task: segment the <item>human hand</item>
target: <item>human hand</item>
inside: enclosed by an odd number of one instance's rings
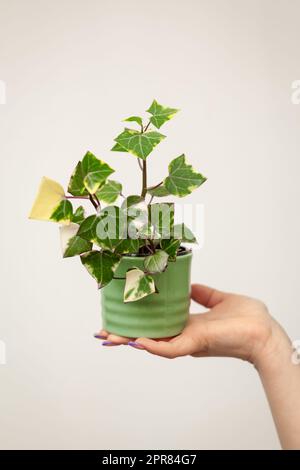
[[[190,315],[187,325],[181,334],[173,338],[155,340],[147,338],[139,338],[135,340],[110,334],[102,330],[96,337],[107,340],[102,343],[107,346],[114,346],[122,344],[127,344],[138,349],[143,349],[151,353],[168,358],[175,358],[180,356],[191,355],[195,357],[216,356],[236,357],[257,364],[263,356],[271,353],[284,333],[280,326],[270,315],[266,307],[262,302],[245,296],[227,293],[196,284],[192,286],[191,298],[208,309],[205,313]]]
[[[204,313],[190,315],[187,325],[180,335],[173,338],[155,340],[147,338],[130,339],[117,336],[102,331],[96,336],[105,339],[103,345],[114,346],[121,344],[127,344],[138,349],[144,349],[150,353],[168,358],[175,358],[180,356],[191,355],[195,357],[214,356],[225,356],[239,358],[253,363],[258,371],[272,411],[280,440],[283,448],[288,449],[300,449],[300,378],[299,369],[291,360],[292,349],[290,340],[285,332],[281,327],[271,316],[263,303],[249,297],[221,292],[202,285],[193,285],[191,296],[193,300],[206,307],[208,311]]]

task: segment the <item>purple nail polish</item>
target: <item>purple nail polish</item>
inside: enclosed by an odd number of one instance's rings
[[[114,345],[116,343],[109,341],[105,341],[101,344],[104,346]]]
[[[145,349],[142,345],[136,342],[131,342],[133,341],[129,342],[128,341],[128,345],[135,348],[140,349]]]
[[[94,337],[98,339],[106,339],[106,336],[95,334],[94,333]]]

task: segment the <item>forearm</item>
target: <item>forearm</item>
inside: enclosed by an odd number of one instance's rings
[[[278,324],[275,328],[273,344],[269,346],[267,351],[259,358],[256,365],[270,406],[281,444],[283,449],[300,449],[300,364],[294,364],[292,360],[292,355],[293,351],[291,342],[286,334]]]

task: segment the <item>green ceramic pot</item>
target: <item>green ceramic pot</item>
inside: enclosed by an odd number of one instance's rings
[[[170,262],[165,272],[153,276],[159,293],[154,293],[140,300],[134,302],[124,303],[123,296],[125,279],[115,279],[102,289],[102,312],[103,328],[109,332],[118,335],[134,338],[142,337],[159,338],[175,336],[181,332],[186,324],[188,317],[190,301],[190,280],[192,253],[189,251],[177,257],[176,262]],[[115,273],[116,277],[125,277],[126,271],[134,267],[143,269],[144,257],[136,257],[124,256],[121,261]]]

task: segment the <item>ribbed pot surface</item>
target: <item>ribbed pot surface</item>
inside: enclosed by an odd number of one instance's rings
[[[153,275],[159,293],[155,293],[135,302],[124,303],[123,296],[125,283],[125,279],[114,279],[105,287],[101,291],[103,328],[112,333],[123,336],[134,338],[141,337],[160,338],[174,336],[182,331],[187,322],[190,302],[190,279],[192,252],[178,256],[176,262],[169,262],[166,272]],[[125,277],[127,270],[135,267],[143,270],[144,257],[134,257],[124,256],[121,261],[114,276]]]

